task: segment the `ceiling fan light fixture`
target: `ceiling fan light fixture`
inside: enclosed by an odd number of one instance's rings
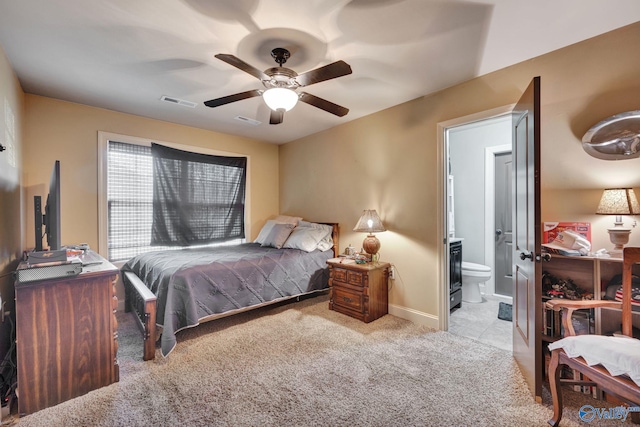
[[[279,87],[267,89],[262,95],[265,102],[269,108],[275,111],[282,109],[289,112],[296,104],[299,98],[298,93],[292,89],[286,88],[280,88]]]

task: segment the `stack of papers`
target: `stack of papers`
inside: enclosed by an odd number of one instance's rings
[[[546,250],[549,253],[562,255],[567,256],[581,256],[581,254],[578,250],[570,249],[558,244],[552,243],[546,243],[542,244],[542,248]]]

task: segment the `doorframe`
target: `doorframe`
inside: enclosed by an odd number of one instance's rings
[[[495,295],[495,239],[490,238],[495,232],[495,157],[500,154],[512,153],[512,145],[506,144],[505,145],[495,146],[485,148],[485,239],[485,261],[492,271],[491,279],[480,286],[484,287],[485,293]],[[487,200],[491,201],[488,204]]]
[[[439,159],[437,163],[437,182],[439,194],[437,201],[437,236],[440,243],[437,251],[439,260],[438,277],[438,310],[439,330],[448,331],[449,321],[449,252],[448,247],[449,243],[448,206],[447,193],[449,149],[448,142],[448,131],[453,128],[470,123],[481,121],[512,113],[515,104],[508,105],[448,120],[437,123],[437,155]]]

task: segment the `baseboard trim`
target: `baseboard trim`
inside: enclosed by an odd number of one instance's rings
[[[430,314],[419,311],[405,307],[389,304],[388,309],[389,314],[393,315],[400,318],[407,320],[420,325],[424,325],[431,328],[438,330],[440,329],[439,321],[438,317]]]

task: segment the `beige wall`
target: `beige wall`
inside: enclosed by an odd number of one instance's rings
[[[341,225],[341,243],[343,247],[350,243],[358,247],[364,236],[351,231],[363,209],[377,209],[388,231],[380,234],[382,259],[396,264],[399,277],[390,291],[390,312],[438,327],[442,241],[442,226],[437,222],[442,210],[438,168],[441,161],[438,145],[437,123],[515,103],[534,76],[542,76],[542,97],[543,220],[571,221],[589,217],[597,228],[597,246],[605,246],[606,235],[599,229],[607,224],[593,219],[587,212],[593,212],[592,199],[559,209],[554,202],[572,193],[570,189],[551,190],[566,187],[566,180],[544,165],[554,164],[559,153],[572,152],[586,130],[600,119],[619,112],[638,108],[640,59],[636,45],[640,37],[640,23],[513,66],[450,88],[281,146],[280,151],[280,211],[328,221],[338,221]],[[635,165],[618,163],[618,167],[629,168],[627,185],[640,186],[640,169],[636,158]],[[574,156],[563,160],[590,164],[581,172],[591,176],[599,173],[587,156]]]
[[[18,81],[1,47],[0,48],[0,143],[7,149],[0,153],[0,295],[6,304],[6,309],[14,313],[14,291],[12,275],[22,255],[23,241],[23,228],[21,220],[22,205],[22,190],[21,177],[23,145],[22,140],[24,94]],[[0,361],[4,358],[10,342],[9,322],[0,323]]]
[[[32,210],[34,194],[46,195],[51,171],[55,160],[61,160],[61,244],[76,244],[84,242],[98,250],[98,131],[102,131],[167,142],[249,155],[249,219],[250,237],[255,237],[268,217],[278,214],[278,146],[247,139],[93,107],[27,94],[25,106],[24,168],[23,175],[27,204],[26,215],[23,220],[27,226],[27,247],[33,247],[34,241]],[[122,307],[124,292],[120,283],[117,287],[117,294]]]
[[[604,249],[612,249],[613,245],[610,240],[607,229],[613,227],[615,217],[607,215],[596,215],[595,212],[603,193],[603,189],[576,189],[572,190],[556,189],[549,189],[544,192],[544,203],[542,207],[542,217],[544,221],[554,222],[567,220],[571,221],[590,222],[592,231],[592,250]],[[640,246],[640,216],[622,216],[623,220],[626,227],[632,227],[635,221],[637,225],[632,229],[628,246]],[[634,188],[637,197],[640,197],[640,187]],[[640,163],[637,166],[639,170],[637,174],[640,174]]]
[[[249,213],[251,232],[255,237],[267,217],[278,213],[278,146],[252,140],[112,111],[28,94],[26,98],[26,119],[24,169],[24,184],[31,193],[35,190],[45,196],[54,160],[61,160],[61,212],[62,244],[86,242],[93,248],[98,248],[98,172],[98,131],[102,131],[161,141],[250,155],[250,188]],[[28,245],[33,246],[33,230],[27,226]],[[27,225],[32,220],[27,216]]]

